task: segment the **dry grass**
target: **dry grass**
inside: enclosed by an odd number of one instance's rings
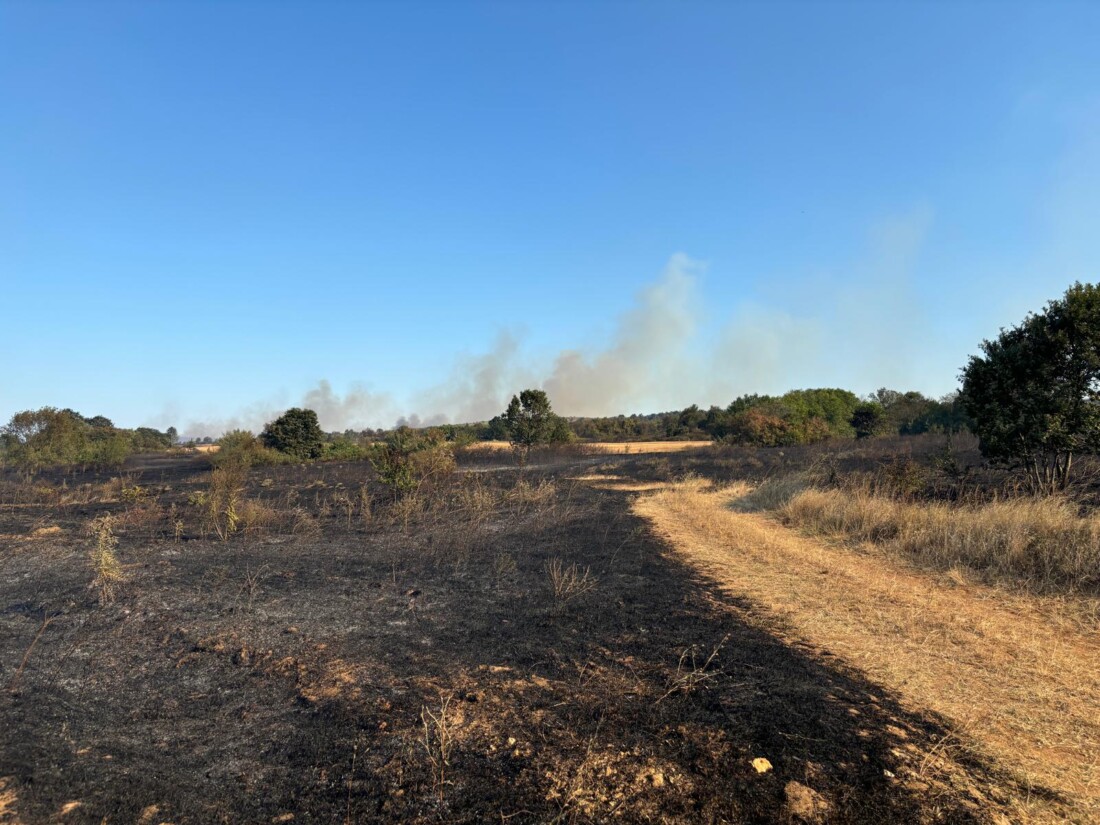
[[[587,567],[582,570],[576,563],[565,565],[560,558],[554,558],[547,563],[547,574],[550,588],[556,603],[559,607],[595,589],[598,582]]]
[[[88,526],[93,539],[91,558],[94,576],[91,586],[97,591],[100,604],[105,605],[113,602],[119,588],[125,577],[124,571],[115,551],[118,544],[118,539],[114,532],[116,524],[115,518],[109,514],[94,519]]]
[[[451,709],[452,695],[446,695],[441,700],[439,711],[434,711],[426,706],[421,709],[421,719],[423,730],[422,744],[432,770],[433,780],[439,801],[442,805],[447,779],[447,771],[450,765],[451,755],[454,747],[457,722]]]
[[[939,713],[951,721],[956,731],[910,775],[898,779],[915,788],[935,777],[959,784],[968,781],[958,758],[974,755],[993,761],[1010,775],[1001,791],[1014,811],[1013,822],[1096,822],[1100,817],[1100,650],[1095,631],[1082,628],[1077,615],[1033,596],[928,576],[887,555],[861,552],[851,546],[828,544],[792,532],[764,515],[734,509],[749,488],[742,485],[717,490],[695,479],[640,498],[634,505],[690,562],[732,595],[750,599],[762,625],[774,630],[777,618],[789,640],[839,657],[899,694],[907,707]],[[1055,507],[1041,516],[1058,524],[1069,517]]]
[[[864,491],[805,489],[778,507],[778,515],[784,522],[818,533],[877,543],[906,555],[923,565],[946,570],[961,567],[973,569],[995,579],[1022,582],[1031,588],[1048,592],[1100,590],[1100,515],[1081,518],[1075,505],[1061,499],[1023,498],[962,507],[940,502],[909,502],[887,498]]]
[[[587,452],[598,454],[633,455],[678,452],[714,446],[714,441],[639,441],[637,442],[584,442],[578,444]],[[467,451],[497,451],[514,449],[508,441],[486,441],[473,444],[466,448]]]

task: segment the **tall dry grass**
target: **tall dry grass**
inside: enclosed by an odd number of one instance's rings
[[[896,500],[866,491],[807,488],[795,493],[773,510],[784,523],[817,533],[876,543],[903,554],[922,564],[941,569],[968,567],[994,579],[1019,582],[1039,591],[1100,591],[1100,515],[1082,517],[1073,504],[1060,498],[1022,498],[977,505],[960,506],[941,502],[916,502]]]

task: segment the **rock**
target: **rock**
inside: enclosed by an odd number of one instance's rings
[[[823,821],[829,812],[831,806],[827,800],[811,788],[796,781],[790,781],[785,785],[786,810],[789,816],[797,821],[808,823],[818,823]]]
[[[771,771],[773,767],[769,760],[763,757],[759,757],[752,760],[752,766],[758,773],[763,774]]]

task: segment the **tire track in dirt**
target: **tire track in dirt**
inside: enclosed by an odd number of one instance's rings
[[[1016,779],[1005,789],[1014,799],[1015,821],[1100,822],[1100,645],[1095,635],[1058,617],[1029,597],[933,577],[882,554],[822,542],[800,535],[759,513],[734,511],[733,504],[749,490],[744,484],[716,490],[694,479],[651,492],[642,487],[633,507],[690,563],[732,596],[747,598],[759,608],[760,622],[789,640],[841,658],[900,696],[913,710],[928,710],[948,718],[956,734],[928,758],[930,768],[960,772],[951,755],[977,755],[1005,769]]]

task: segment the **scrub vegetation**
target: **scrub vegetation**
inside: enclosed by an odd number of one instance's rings
[[[597,822],[1088,823],[1100,818],[1100,463],[1094,454],[1093,287],[1080,286],[984,347],[964,370],[962,395],[940,400],[884,389],[865,399],[836,388],[737,398],[727,407],[616,419],[561,419],[542,390],[519,392],[499,417],[480,425],[325,434],[311,410],[290,409],[260,433],[226,432],[217,451],[200,452],[168,432],[119,429],[106,419],[50,408],[17,414],[4,429],[0,502],[0,820],[15,822]]]

